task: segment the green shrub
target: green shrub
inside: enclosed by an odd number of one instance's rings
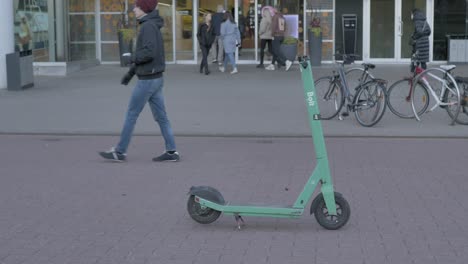
[[[293,45],[298,43],[298,39],[290,36],[291,37],[285,37],[283,43],[283,44],[288,45]]]
[[[120,31],[118,32],[122,33],[123,40],[126,42],[131,41],[135,36],[135,31],[134,29],[126,28],[122,28],[118,30]]]
[[[322,31],[323,30],[319,27],[311,27],[309,28],[310,32],[311,32],[317,37],[319,37]]]

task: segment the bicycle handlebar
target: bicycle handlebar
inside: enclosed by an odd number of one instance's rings
[[[356,54],[346,54],[337,53],[333,54],[335,58],[339,56],[341,56],[343,60],[342,64],[351,64],[356,60],[354,59],[360,58],[360,55]]]

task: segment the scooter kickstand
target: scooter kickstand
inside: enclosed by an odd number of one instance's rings
[[[241,230],[242,227],[245,226],[245,223],[243,219],[239,214],[235,214],[234,216],[236,221],[238,230]]]

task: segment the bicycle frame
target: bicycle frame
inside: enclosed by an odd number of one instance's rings
[[[445,91],[448,90],[453,93],[457,94],[458,98],[460,96],[458,87],[455,87],[455,89],[450,88],[447,84],[447,77],[450,82],[457,86],[457,84],[455,80],[450,73],[442,69],[434,68],[431,70],[436,70],[444,73],[444,78],[440,78],[432,73],[428,72],[428,75],[432,78],[441,83],[441,90],[439,95],[435,92],[425,76],[421,77],[423,73],[418,74],[413,80],[413,82],[421,80],[428,89],[431,95],[435,100],[436,102],[433,107],[432,106],[428,112],[435,110],[439,106],[448,106],[455,105],[457,102],[447,103],[442,101]],[[418,121],[422,121],[418,114],[415,108],[414,102],[412,100],[412,106],[415,117]],[[458,107],[457,113],[452,121],[452,125],[455,124],[456,117],[461,107]]]
[[[430,73],[427,74],[441,83],[442,84],[442,88],[439,97],[429,83],[426,78],[422,78],[422,79],[424,83],[429,89],[430,92],[432,96],[436,100],[436,104],[429,110],[432,111],[438,106],[447,106],[456,104],[454,103],[446,103],[441,101],[442,97],[444,93],[447,89],[452,92],[455,92],[446,85],[446,80],[438,77]]]
[[[307,60],[300,62],[300,67],[304,89],[304,94],[309,116],[309,123],[312,133],[317,164],[313,172],[293,205],[288,207],[272,206],[233,205],[222,205],[195,195],[195,201],[203,207],[207,207],[224,213],[228,215],[257,216],[289,218],[298,218],[303,214],[305,207],[309,202],[318,184],[321,183],[321,189],[329,215],[337,215],[333,186],[330,171],[328,159],[318,105],[316,96],[316,92],[310,62]]]

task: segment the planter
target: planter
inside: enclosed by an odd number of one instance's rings
[[[322,55],[322,32],[317,33],[312,30],[308,30],[308,41],[309,55],[312,67],[313,66],[319,66],[321,65]]]
[[[124,33],[122,32],[118,32],[119,50],[120,63],[121,67],[125,67],[129,65],[129,60],[123,56],[122,55],[126,53],[132,53],[133,39],[126,40],[124,37]]]
[[[282,44],[281,47],[281,51],[285,57],[287,59],[291,61],[292,62],[294,62],[297,56],[297,43],[295,44]]]

